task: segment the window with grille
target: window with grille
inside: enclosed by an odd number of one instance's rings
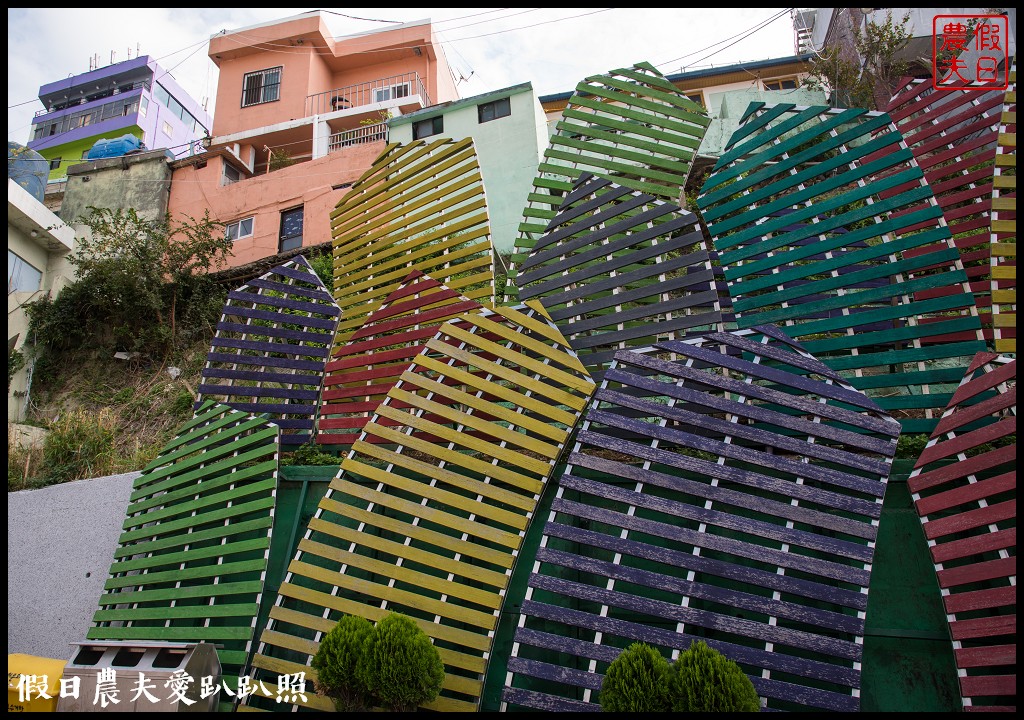
[[[302,245],[303,227],[303,208],[302,206],[281,212],[281,226],[279,242],[279,252],[283,252],[301,247]]]
[[[242,108],[243,107],[280,100],[280,89],[282,66],[245,74],[243,80]]]

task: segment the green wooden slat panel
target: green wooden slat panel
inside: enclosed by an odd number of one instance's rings
[[[990,237],[991,246],[990,263],[994,350],[1000,353],[1016,353],[1016,347],[1016,57],[1014,57],[1000,122],[993,185]]]
[[[493,300],[493,259],[482,180],[471,137],[457,142],[449,140],[417,141],[406,147],[390,145],[332,211],[332,231],[334,250],[334,296],[342,312],[334,347],[340,346],[413,270],[418,270],[467,297],[487,304]],[[467,277],[470,272],[485,273],[481,278]]]
[[[117,550],[88,637],[93,639],[214,641],[223,646],[218,649],[225,675],[238,675],[244,667],[246,655],[250,650],[268,562],[277,478],[278,427],[226,406],[207,401],[158,458],[148,465],[136,482]]]
[[[980,321],[965,264],[923,172],[890,117],[884,113],[816,107],[777,106],[769,109],[753,106],[697,199],[720,258],[740,329],[775,322],[821,360],[888,410],[908,428],[933,427],[952,388],[944,371],[964,367],[974,353],[984,348]]]
[[[545,485],[594,386],[580,360],[537,302],[467,313],[445,323],[388,394],[360,435],[320,504],[285,578],[253,664],[254,676],[272,679],[284,662],[307,665],[322,636],[344,612],[376,621],[391,609],[412,616],[441,649],[446,668],[445,685],[435,707],[477,708],[482,687],[483,672],[514,562]],[[256,698],[248,704],[271,709]]]
[[[634,66],[587,78],[579,83],[557,126],[533,184],[535,190],[524,211],[509,273],[506,299],[512,303],[517,297],[514,279],[518,271],[519,257],[532,247],[549,220],[555,216],[558,196],[549,201],[537,199],[537,195],[562,194],[568,190],[565,180],[572,182],[585,172],[604,176],[615,175],[615,181],[634,190],[654,195],[658,199],[676,202],[686,181],[693,160],[710,120],[705,111],[687,98],[648,63],[640,63]],[[542,223],[531,222],[531,218],[540,218]]]

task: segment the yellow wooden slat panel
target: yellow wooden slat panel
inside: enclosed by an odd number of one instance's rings
[[[998,289],[992,291],[991,298],[994,303],[1005,304],[1016,304],[1016,289]]]
[[[484,582],[499,587],[503,586],[507,581],[502,579],[511,564],[505,553],[463,540],[458,536],[447,535],[416,525],[351,505],[345,505],[328,497],[322,501],[321,509],[331,512],[340,512],[357,522],[364,523],[370,527],[395,533],[415,541],[428,544],[451,553],[450,558],[457,554],[506,569],[506,571],[492,570],[476,565],[476,575]],[[323,523],[332,527],[331,534],[337,534],[342,526],[312,518],[309,527],[314,528],[314,521]],[[378,492],[366,489],[370,499],[362,498],[368,502],[374,502],[372,493]],[[401,511],[394,502],[387,507]],[[316,526],[320,532],[329,532],[323,527]],[[407,509],[412,510],[422,506],[417,504]],[[351,488],[358,487],[349,482],[346,487]],[[354,532],[347,528],[343,528],[345,533]],[[385,493],[378,493],[379,498],[385,497]]]
[[[347,515],[360,522],[365,522],[373,527],[391,531],[469,556],[498,567],[511,568],[512,560],[506,552],[475,543],[462,540],[457,536],[446,535],[363,509],[337,502],[328,495],[321,503],[322,509]],[[338,493],[344,493],[369,503],[384,506],[405,514],[419,517],[423,520],[468,532],[472,536],[512,548],[519,536],[462,518],[456,518],[461,528],[448,524],[454,522],[450,514],[409,501],[348,481],[337,481],[339,485],[332,483],[331,488]]]
[[[992,243],[990,246],[992,255],[1004,257],[1016,257],[1016,247],[1015,243]]]
[[[572,427],[575,423],[577,415],[551,405],[539,399],[527,396],[507,387],[491,384],[487,389],[490,394],[516,406],[548,418],[553,422]],[[437,372],[464,385],[474,388],[482,382],[481,378],[460,368],[448,365],[427,355],[420,355],[416,360],[417,367]],[[552,427],[551,438],[559,443],[564,441],[568,431]],[[410,371],[402,374],[402,381],[414,384],[420,384],[419,375]],[[426,344],[429,349],[436,350],[440,347],[451,349],[454,347],[438,341],[431,348],[431,341]]]
[[[997,234],[1002,233],[1015,233],[1016,229],[1016,220],[993,220],[991,223],[992,232]]]
[[[1016,198],[998,197],[1000,198],[994,198],[992,202],[992,209],[998,211],[1014,211],[1016,208]]]
[[[999,313],[993,315],[993,322],[995,327],[1016,327],[1016,318],[1015,314]]]
[[[284,583],[282,587],[281,595],[317,606],[337,610],[343,613],[361,616],[375,622],[385,616],[389,611],[378,606],[362,603],[289,583]],[[485,635],[463,629],[425,621],[417,618],[412,618],[429,637],[463,647],[486,652],[490,645],[490,639]]]
[[[391,561],[386,561],[361,555],[308,539],[302,539],[297,548],[304,553],[303,557],[311,555],[348,566],[357,568],[430,591],[460,599],[494,610],[499,610],[501,599],[499,594],[468,586],[456,580],[450,580],[444,576],[433,575],[408,568],[404,564],[400,566]],[[461,575],[471,574],[472,566],[466,563],[459,573]],[[430,564],[431,555],[426,555],[424,564]],[[364,548],[370,548],[370,544],[359,544]]]
[[[517,428],[524,429],[532,434],[540,434],[559,442],[565,440],[565,432],[516,410],[504,407],[489,400],[453,387],[431,380],[423,375],[419,375],[409,372],[414,379],[407,379],[406,383],[413,383],[417,387],[435,394],[439,394],[446,399],[488,414]],[[430,402],[418,395],[396,387],[393,391],[395,398],[421,407],[420,403]],[[557,445],[542,442],[534,437],[534,441],[543,445],[545,449],[535,448],[537,452],[547,457],[555,457],[560,450]]]
[[[996,154],[996,167],[1000,168],[1009,167],[1016,167],[1016,156],[1012,154]]]
[[[420,496],[434,500],[443,505],[455,508],[522,530],[528,523],[526,515],[506,510],[479,502],[474,498],[461,495],[406,478],[396,473],[365,465],[354,471],[390,486],[408,491]],[[501,494],[499,489],[476,480],[374,445],[357,441],[352,447],[356,452],[373,456],[418,474],[431,477],[474,494],[485,495],[510,504],[529,505],[524,509],[527,513],[536,504],[528,498],[511,493]],[[431,450],[429,442],[419,442],[399,433],[390,433],[386,428],[368,425],[365,431],[397,443],[405,442],[406,446],[433,454],[444,459],[443,454],[436,446]],[[477,460],[476,465],[487,465],[488,469],[495,467]],[[466,457],[452,451],[449,456],[457,455],[465,461]],[[348,467],[343,463],[343,470]]]
[[[998,145],[1002,147],[1011,147],[1015,148],[1016,144],[1016,133],[1000,133],[998,139]]]
[[[994,267],[992,270],[992,278],[998,280],[1002,279],[1011,280],[1016,280],[1016,266],[999,265]]]
[[[1003,189],[1012,190],[1016,188],[1016,175],[997,175],[994,179],[994,187],[998,189]]]
[[[275,647],[282,648],[296,652],[300,654],[310,656],[314,655],[319,646],[319,642],[310,639],[284,633],[271,629],[266,629],[261,636],[260,641],[262,645],[271,645]]]
[[[469,351],[461,349],[435,338],[427,342],[428,348],[448,357],[461,361],[469,366],[478,368],[486,373],[517,384],[533,392],[538,393],[561,405],[580,411],[585,404],[587,398],[582,398],[524,375],[512,368],[489,361]],[[454,325],[448,325],[443,327],[443,332],[470,343],[472,347],[485,350],[489,347],[503,351],[493,353],[499,356],[512,354],[510,350],[494,343],[487,343],[468,333],[463,332]],[[486,381],[478,378],[475,383],[467,383],[479,388]],[[577,416],[572,415],[572,423]]]
[[[436,402],[397,387],[388,392],[395,400],[468,427],[485,431],[500,441],[511,443],[553,460],[560,454],[560,447],[543,442],[530,436],[481,417],[456,410],[448,405]],[[483,403],[484,407],[476,409],[517,425],[523,415],[493,403]],[[454,396],[476,397],[438,383],[432,383],[445,399],[465,405]]]
[[[493,321],[479,313],[473,313],[466,316],[467,321],[514,344],[530,350],[555,362],[572,366],[575,356],[558,348],[554,348],[533,338],[520,327],[510,327],[506,324]],[[574,383],[568,385],[583,392],[589,392],[593,385],[586,374],[586,370],[580,366],[580,376],[573,376]]]
[[[441,555],[434,551],[426,550],[384,538],[374,534],[371,530],[378,527],[376,520],[382,516],[371,513],[364,513],[370,518],[369,529],[361,531],[354,528],[349,528],[314,517],[310,521],[307,529],[329,535],[343,541],[354,543],[362,547],[405,558],[412,561],[437,568],[447,573],[464,574],[469,568],[474,581],[501,589],[507,585],[508,579],[507,574],[488,570],[475,563],[469,564],[450,555]],[[405,535],[404,530],[415,529],[420,526],[406,524],[399,529],[390,531]],[[449,538],[455,541],[451,544],[459,549],[469,543],[455,538]]]
[[[996,339],[995,346],[996,351],[1000,353],[1016,353],[1016,348],[1015,339]]]
[[[515,448],[502,447],[472,434],[465,429],[459,429],[446,424],[442,425],[405,411],[396,409],[385,403],[377,408],[377,414],[429,434],[453,444],[483,454],[488,460],[492,459],[503,460],[515,467],[545,476],[553,469],[551,463],[524,455]],[[474,425],[487,424],[487,420],[482,422],[466,423],[471,430]],[[455,422],[463,423],[457,416],[461,414],[454,410],[449,413],[457,417]],[[487,434],[495,435],[488,427]],[[446,452],[452,452],[455,448],[449,449],[445,448]],[[432,443],[436,446],[441,447],[438,443]],[[535,492],[540,490],[540,483]],[[464,416],[470,419],[474,416]],[[487,474],[492,474],[488,469]]]
[[[494,630],[498,619],[495,615],[481,612],[428,597],[420,593],[408,591],[338,573],[306,563],[300,560],[293,560],[287,569],[291,573],[317,581],[330,583],[339,581],[344,590],[365,595],[385,602],[412,607],[439,616],[477,627],[484,633]]]

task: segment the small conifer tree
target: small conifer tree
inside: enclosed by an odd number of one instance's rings
[[[669,699],[672,711],[685,712],[756,712],[760,710],[760,699],[751,681],[737,664],[701,641],[697,641],[681,654],[672,665],[668,683]]]
[[[312,667],[317,671],[316,691],[320,694],[330,697],[339,711],[364,711],[371,703],[371,695],[363,680],[358,676],[357,669],[364,663],[368,641],[374,630],[373,624],[368,620],[358,616],[346,615],[322,639],[319,647],[311,662]]]
[[[423,703],[433,701],[438,696],[445,677],[444,667],[437,650],[423,631],[411,617],[392,612],[378,621],[367,642],[365,659],[356,672],[365,685],[384,707],[396,712],[412,712]]]
[[[605,675],[599,695],[599,702],[603,712],[664,712],[668,710],[667,683],[670,671],[669,662],[658,650],[644,643],[633,643],[611,663]]]

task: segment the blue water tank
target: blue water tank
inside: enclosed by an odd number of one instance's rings
[[[116,138],[98,140],[89,151],[86,157],[89,160],[122,156],[130,152],[140,150],[142,146],[141,141],[138,137],[130,134],[126,134]]]
[[[8,177],[13,180],[27,191],[40,202],[43,202],[49,173],[49,162],[38,153],[20,144],[8,141]]]

